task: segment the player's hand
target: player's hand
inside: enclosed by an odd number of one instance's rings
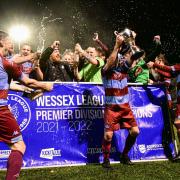
[[[118,48],[121,46],[124,40],[124,37],[120,34],[119,33],[116,37],[116,42],[115,46]]]
[[[51,44],[51,48],[56,49],[54,48],[59,48],[60,44],[60,41],[56,41],[58,40],[54,41],[52,45]]]
[[[98,37],[98,33],[94,33],[93,41],[98,41],[100,39]]]
[[[24,92],[29,93],[30,93],[34,91],[35,90],[26,86],[24,86]]]
[[[135,39],[137,34],[136,33],[135,31],[130,31],[132,32],[132,36],[134,40]]]
[[[84,51],[79,43],[78,42],[75,46],[75,52],[82,53],[84,52],[82,51]]]
[[[35,69],[39,68],[40,64],[39,63],[39,59],[35,61],[34,60],[33,69]]]
[[[40,53],[38,52],[34,53],[33,53],[29,56],[31,56],[31,61],[33,62],[39,60],[40,56]]]
[[[154,84],[154,81],[150,79],[148,81],[149,84]]]
[[[47,91],[52,91],[53,89],[53,83],[45,83],[45,85],[44,90]]]
[[[29,94],[29,98],[32,100],[34,100],[43,95],[43,90],[42,89],[38,89],[34,91]]]
[[[156,37],[155,35],[153,40],[159,40],[160,42],[160,35],[156,35]]]

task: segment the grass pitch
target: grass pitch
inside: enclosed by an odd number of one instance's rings
[[[135,165],[131,166],[124,165],[120,164],[112,164],[112,170],[107,170],[101,167],[101,165],[90,165],[82,166],[62,167],[54,168],[32,169],[25,169],[21,171],[21,174],[19,180],[180,180],[180,162],[173,163],[169,161],[163,161],[159,162],[153,162],[139,163],[135,163]],[[0,180],[4,180],[5,175],[5,171],[0,171]]]

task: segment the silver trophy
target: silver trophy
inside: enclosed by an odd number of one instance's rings
[[[124,30],[120,32],[116,31],[114,31],[114,33],[117,37],[117,35],[122,35],[124,38],[124,42],[123,44],[120,52],[121,54],[125,54],[126,52],[131,51],[132,53],[132,54],[131,58],[135,60],[140,58],[144,53],[144,51],[140,49],[135,45],[135,41],[136,33],[133,31],[127,28],[124,29]]]
[[[116,31],[114,31],[114,33],[117,37],[118,34],[123,36],[124,37],[124,41],[127,43],[134,44],[135,40],[136,33],[133,31],[127,28],[124,29],[124,30],[120,32]]]

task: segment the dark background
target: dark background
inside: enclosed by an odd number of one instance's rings
[[[123,30],[126,26],[137,32],[137,44],[146,51],[150,46],[153,36],[159,34],[161,37],[163,47],[163,51],[166,55],[170,63],[171,64],[179,61],[180,57],[180,26],[179,19],[180,6],[178,6],[178,0],[169,1],[163,0],[91,0],[71,0],[73,1],[65,0],[8,0],[4,1],[0,0],[0,30],[8,31],[13,24],[19,24],[19,23],[29,26],[31,33],[31,37],[26,41],[32,45],[34,50],[36,50],[38,46],[42,48],[41,40],[39,34],[40,33],[42,38],[45,39],[45,48],[55,40],[60,40],[61,44],[61,53],[66,49],[73,49],[75,43],[80,42],[84,48],[94,44],[92,40],[93,33],[98,31],[100,39],[111,47],[114,45],[114,36],[113,34],[114,30]],[[43,17],[48,17],[43,21],[42,22]],[[58,18],[57,21],[53,19]]]

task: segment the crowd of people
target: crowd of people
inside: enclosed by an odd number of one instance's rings
[[[0,30],[0,140],[8,144],[12,150],[8,160],[6,179],[16,179],[20,171],[22,164],[22,159],[25,149],[25,145],[20,130],[14,117],[8,108],[7,103],[8,89],[10,88],[14,90],[23,91],[30,93],[37,89],[48,91],[52,91],[52,84],[47,82],[85,82],[102,83],[104,87],[105,93],[104,131],[104,137],[102,145],[104,159],[102,166],[106,168],[110,167],[109,157],[113,132],[121,128],[125,128],[129,130],[129,134],[126,140],[124,149],[120,158],[121,163],[128,164],[132,164],[128,156],[128,153],[134,144],[139,133],[138,127],[129,104],[128,93],[128,82],[135,83],[141,83],[145,85],[150,84],[165,84],[167,92],[168,105],[170,110],[173,110],[171,95],[171,78],[177,78],[176,85],[177,83],[176,117],[174,117],[174,124],[177,129],[177,133],[180,141],[180,92],[179,88],[180,80],[180,64],[169,66],[164,54],[161,53],[161,43],[159,35],[154,36],[152,42],[152,48],[146,52],[136,44],[136,33],[129,29],[125,29],[121,32],[114,31],[115,41],[114,49],[110,50],[107,45],[100,40],[96,32],[92,40],[97,44],[84,49],[78,42],[73,49],[66,49],[64,53],[61,53],[60,45],[60,41],[56,40],[48,47],[42,53],[38,52],[33,52],[29,44],[23,44],[18,55],[14,53],[13,44],[8,34]],[[13,83],[18,80],[21,84]],[[175,158],[179,159],[179,155]]]

